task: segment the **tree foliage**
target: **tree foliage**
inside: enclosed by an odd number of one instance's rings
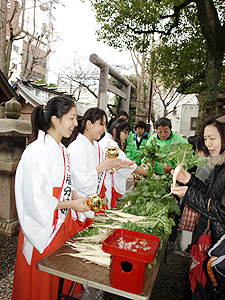
[[[152,52],[153,59],[149,62],[149,65],[153,71],[155,78],[159,78],[163,83],[164,87],[169,88],[177,87],[177,91],[181,93],[198,93],[202,88],[204,82],[207,58],[207,45],[201,32],[198,19],[193,16],[196,14],[196,8],[193,6],[187,8],[181,12],[182,17],[180,21],[179,27],[175,28],[171,34],[167,36],[161,36],[160,43],[156,44]]]
[[[158,59],[161,63],[161,69],[157,68],[158,74],[166,76],[165,82],[168,87],[170,82],[177,85],[180,91],[190,92],[197,91],[199,103],[199,117],[200,124],[207,114],[217,113],[217,101],[218,88],[222,73],[223,63],[225,48],[225,28],[224,24],[225,8],[225,4],[223,0],[113,0],[89,0],[93,6],[100,29],[97,31],[99,39],[117,48],[135,49],[141,52],[150,52],[152,33],[158,33],[162,42],[157,50],[159,50]]]

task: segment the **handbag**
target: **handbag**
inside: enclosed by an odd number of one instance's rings
[[[181,220],[179,224],[179,228],[182,230],[191,231],[192,233],[196,224],[196,220],[198,215],[198,213],[189,207],[185,204],[182,215]]]
[[[208,221],[207,228],[203,234],[199,237],[197,242],[194,246],[193,244],[191,251],[190,251],[192,258],[190,265],[189,276],[189,278],[191,286],[193,292],[197,292],[200,281],[203,287],[205,287],[207,280],[205,266],[207,255],[208,250],[211,244],[211,232],[209,228],[210,228],[210,220],[208,217]],[[211,198],[209,198],[207,208],[208,213],[209,211],[211,200]]]

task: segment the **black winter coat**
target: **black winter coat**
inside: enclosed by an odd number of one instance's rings
[[[209,163],[213,168],[211,173],[208,179],[204,183],[199,179],[192,174],[190,181],[185,185],[189,186],[184,199],[184,203],[186,204],[196,211],[201,214],[196,234],[196,241],[204,232],[207,227],[208,217],[211,221],[210,222],[211,237],[212,245],[216,243],[225,232],[225,153],[224,153],[216,157],[211,157]],[[207,212],[207,207],[209,198],[212,198],[210,206],[209,212]]]

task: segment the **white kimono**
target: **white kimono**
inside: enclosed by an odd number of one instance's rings
[[[126,190],[126,181],[129,176],[134,172],[137,167],[137,164],[133,164],[130,168],[122,168],[117,171],[113,173],[114,185],[116,192],[122,195],[125,194]],[[108,147],[112,144],[118,148],[119,150],[119,158],[123,160],[125,160],[123,159],[129,160],[126,156],[126,155],[119,147],[117,142],[115,142],[111,134],[107,133],[106,133],[104,137],[99,141],[101,148],[105,150]],[[111,208],[112,190],[113,185],[112,182],[112,176],[110,172],[107,172],[104,182],[105,186],[107,190],[106,193],[106,197],[108,200],[108,207]]]
[[[30,144],[24,152],[17,168],[15,180],[15,194],[17,211],[22,231],[24,235],[24,240],[23,253],[29,265],[32,257],[33,247],[34,247],[42,254],[44,250],[47,247],[66,218],[67,212],[63,212],[59,210],[59,214],[57,222],[53,226],[54,212],[58,204],[58,199],[53,196],[53,187],[61,187],[65,173],[65,169],[64,158],[69,155],[64,146],[64,156],[63,155],[62,145],[59,146],[56,142],[49,134],[45,135],[44,131],[39,131],[38,139]],[[69,198],[63,200],[70,200]]]
[[[98,165],[104,161],[104,154],[95,140],[93,145],[84,135],[78,134],[77,138],[68,146],[68,150],[70,154],[71,159],[72,179],[72,185],[77,194],[83,197],[87,197],[93,193],[99,193],[101,189],[102,181],[105,172],[101,173],[99,177],[96,168]],[[89,211],[84,214],[88,217],[94,217],[94,211]],[[83,221],[83,214],[79,214],[79,218]]]

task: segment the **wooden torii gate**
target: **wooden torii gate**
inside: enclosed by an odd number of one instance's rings
[[[107,105],[107,91],[110,91],[124,99],[125,101],[122,102],[122,110],[127,112],[128,114],[129,112],[129,105],[130,99],[131,87],[135,88],[135,87],[129,80],[114,69],[110,66],[103,60],[95,54],[91,54],[89,58],[90,62],[91,62],[100,68],[99,90],[98,93],[98,107],[106,111]],[[125,91],[123,91],[112,85],[108,82],[108,75],[110,75],[123,84],[124,90]]]

